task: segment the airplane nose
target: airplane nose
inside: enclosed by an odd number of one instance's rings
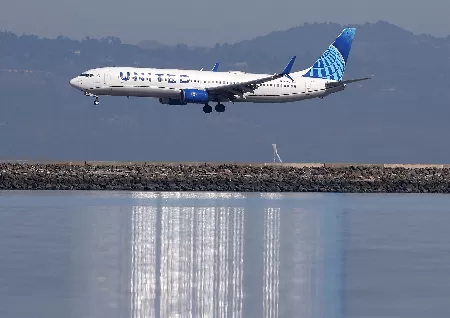
[[[75,78],[74,78],[70,80],[70,84],[72,87],[76,87],[76,82]]]

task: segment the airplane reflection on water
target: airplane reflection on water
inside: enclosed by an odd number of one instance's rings
[[[279,200],[266,196],[262,199],[243,196],[239,199],[231,199],[223,195],[200,201],[192,194],[161,194],[146,195],[133,201],[134,206],[130,212],[122,209],[105,213],[102,217],[86,214],[92,229],[87,243],[93,251],[94,265],[105,279],[99,280],[90,276],[91,290],[87,295],[95,306],[79,309],[98,313],[99,302],[114,302],[108,294],[108,289],[118,290],[120,295],[116,312],[118,317],[228,317],[338,317],[342,311],[339,277],[342,273],[340,256],[342,247],[338,241],[342,225],[338,215],[325,212],[327,208],[312,196],[286,206]],[[116,252],[104,253],[104,237],[115,232],[115,239],[110,244]],[[110,269],[105,269],[102,264],[108,264]],[[170,200],[166,197],[179,198]]]

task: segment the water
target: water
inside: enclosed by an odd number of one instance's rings
[[[383,195],[162,193],[116,192],[6,192],[0,192],[0,317],[265,317],[450,317],[450,269],[450,195]]]

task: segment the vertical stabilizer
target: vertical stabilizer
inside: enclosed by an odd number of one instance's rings
[[[344,78],[343,77],[354,37],[356,32],[356,28],[345,28],[333,43],[314,64],[303,76],[304,77],[333,80],[340,81]]]

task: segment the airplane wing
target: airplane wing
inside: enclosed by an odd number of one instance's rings
[[[288,75],[291,71],[296,58],[294,55],[290,61],[285,68],[281,73],[277,73],[273,75],[249,81],[232,84],[216,86],[208,87],[203,88],[210,94],[213,95],[220,95],[225,96],[232,99],[237,95],[242,95],[247,92],[253,92],[257,87],[257,85],[283,77],[288,77],[292,81],[294,80]]]

